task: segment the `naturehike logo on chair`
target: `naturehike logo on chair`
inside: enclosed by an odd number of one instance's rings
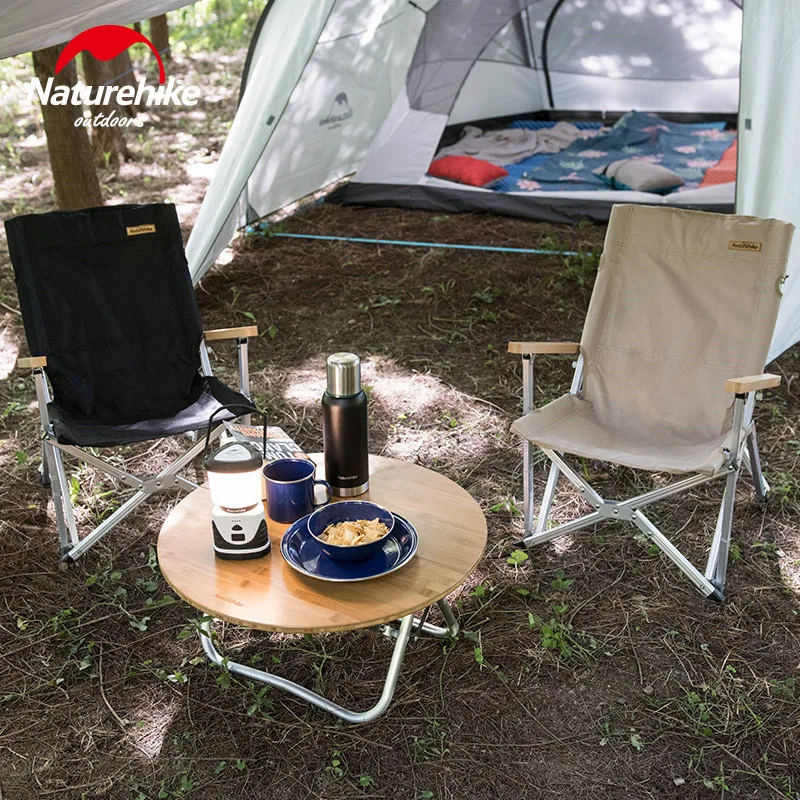
[[[759,252],[762,248],[762,242],[742,241],[737,241],[731,240],[729,243],[729,250],[743,251],[748,252]]]
[[[140,225],[126,227],[127,236],[132,236],[144,234],[155,233],[157,227],[153,224],[144,224]]]

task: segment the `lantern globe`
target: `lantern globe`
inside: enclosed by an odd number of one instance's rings
[[[242,443],[234,442],[215,450],[205,458],[204,463],[207,472],[212,501],[214,505],[229,511],[251,508],[262,501],[262,482],[261,478],[262,456],[251,447]]]

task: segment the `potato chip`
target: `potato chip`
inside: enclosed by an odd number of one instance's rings
[[[326,543],[339,546],[356,546],[371,543],[384,537],[388,531],[388,527],[377,518],[370,520],[345,521],[327,526],[319,538]]]

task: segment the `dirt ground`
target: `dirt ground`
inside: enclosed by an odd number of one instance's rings
[[[800,796],[798,655],[800,394],[800,350],[795,346],[771,367],[785,378],[780,389],[767,393],[757,411],[763,461],[774,490],[766,508],[757,504],[749,484],[740,483],[726,604],[709,603],[631,528],[609,524],[510,559],[521,530],[520,445],[507,429],[520,408],[520,360],[504,352],[509,339],[567,340],[579,337],[597,260],[250,237],[236,246],[229,262],[208,274],[196,290],[206,328],[256,321],[262,333],[250,350],[255,399],[309,451],[319,449],[324,356],[342,348],[362,354],[369,391],[372,452],[425,464],[462,484],[482,505],[489,523],[489,548],[476,574],[454,599],[465,631],[455,641],[418,640],[410,646],[393,705],[385,717],[367,726],[349,727],[274,690],[253,686],[205,664],[195,633],[193,610],[172,596],[159,571],[154,547],[160,525],[177,498],[168,495],[142,508],[72,567],[59,569],[52,507],[38,480],[38,433],[29,376],[11,368],[25,347],[7,255],[0,252],[0,290],[5,308],[0,331],[0,509],[0,798],[220,799],[390,798],[432,800],[479,798],[759,798]],[[595,251],[602,246],[603,226],[553,226],[485,215],[447,216],[421,212],[337,207],[323,202],[281,223],[281,231]],[[309,637],[257,634],[228,627],[225,648],[239,661],[268,667],[357,709],[370,707],[379,693],[392,643],[372,631]],[[176,198],[188,229],[224,130],[210,118],[163,121],[148,157],[126,167],[106,188],[123,187],[128,201]],[[653,507],[653,519],[701,564],[714,525],[719,485]],[[0,177],[0,214],[51,207],[41,140],[20,151],[21,165]],[[90,468],[68,466],[81,525],[94,525],[124,498]],[[611,497],[639,492],[665,478],[589,462],[578,464]],[[536,359],[538,405],[567,390],[571,369],[568,357]],[[177,446],[131,448],[125,455],[143,473],[155,471]],[[578,494],[566,484],[559,489],[556,517],[564,521],[582,512]],[[234,349],[218,346],[213,360],[219,375],[234,381]]]

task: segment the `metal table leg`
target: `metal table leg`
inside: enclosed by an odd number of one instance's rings
[[[292,681],[259,669],[228,660],[216,649],[212,637],[213,620],[208,618],[200,623],[200,639],[205,654],[211,662],[245,678],[270,685],[292,694],[352,724],[371,722],[386,712],[393,697],[404,658],[406,647],[413,631],[417,631],[439,638],[455,637],[459,630],[459,624],[449,604],[444,599],[437,602],[447,626],[437,626],[417,618],[412,614],[401,619],[399,629],[383,625],[383,632],[395,640],[394,648],[382,694],[377,704],[365,712],[351,711]]]
[[[460,627],[453,611],[448,603],[444,599],[437,602],[437,605],[441,612],[446,623],[444,627],[431,624],[426,621],[427,610],[421,620],[414,617],[412,623],[413,631],[420,632],[438,638],[443,638],[454,637],[458,634]],[[391,638],[397,638],[400,634],[399,630],[389,625],[380,626],[380,631]]]
[[[387,711],[395,690],[414,619],[413,614],[402,618],[381,697],[375,706],[364,712],[351,711],[292,681],[233,661],[226,661],[224,666],[228,671],[254,681],[258,681],[273,686],[289,693],[350,723],[355,724],[373,721]],[[224,657],[217,651],[212,639],[212,620],[206,620],[201,623],[201,632],[200,637],[203,649],[209,660],[219,666],[223,666]]]

